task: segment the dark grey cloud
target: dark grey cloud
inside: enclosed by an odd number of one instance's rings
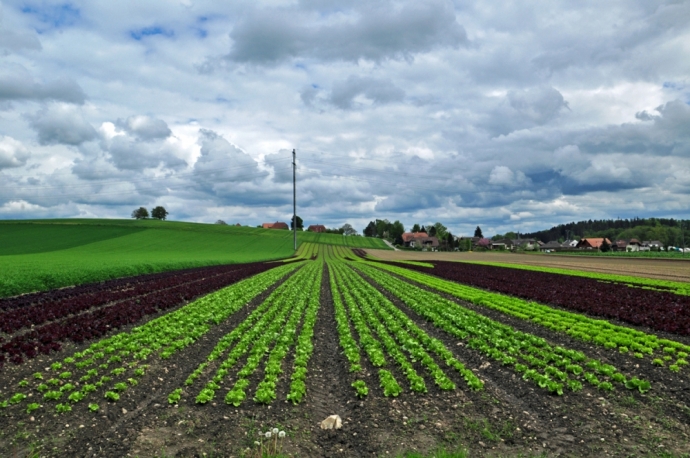
[[[426,209],[437,208],[443,204],[444,200],[439,194],[426,192],[416,192],[408,190],[403,190],[392,194],[376,204],[374,210],[378,212],[391,213],[408,213]]]
[[[125,119],[118,119],[114,124],[119,127],[142,140],[154,140],[168,138],[172,133],[165,121],[145,116],[131,116]]]
[[[94,157],[80,158],[75,159],[72,169],[72,173],[82,180],[92,181],[99,180],[106,180],[116,178],[126,179],[129,172],[120,170],[109,161],[104,158],[102,154]]]
[[[30,151],[20,142],[8,136],[0,136],[0,170],[10,168],[20,167],[25,165],[30,156]]]
[[[264,158],[264,163],[272,168],[273,172],[273,182],[281,184],[292,183],[293,176],[292,165],[292,156],[290,150],[283,149],[275,153],[266,155]]]
[[[0,65],[0,101],[19,101],[23,100],[46,101],[59,101],[77,104],[82,104],[86,101],[86,96],[81,87],[73,80],[65,77],[43,82],[37,82],[25,68],[18,65],[7,64],[5,65]]]
[[[341,109],[350,109],[354,108],[354,99],[361,95],[375,104],[380,105],[402,101],[405,97],[405,92],[401,89],[393,84],[390,80],[385,80],[373,78],[360,77],[353,75],[344,80],[334,83],[329,99],[329,102]]]
[[[142,171],[146,169],[155,168],[161,165],[169,169],[180,169],[184,168],[188,165],[184,160],[177,157],[161,145],[154,144],[124,135],[117,135],[108,141],[105,141],[102,146],[108,153],[112,163],[117,169],[122,170]]]
[[[256,161],[240,149],[212,130],[200,129],[198,143],[201,147],[199,157],[194,165],[194,180],[200,188],[207,192],[222,195],[232,194],[234,186],[238,183],[251,182],[267,176],[268,172],[260,170]]]
[[[347,17],[334,14],[319,20],[320,12],[281,9],[255,10],[234,27],[231,35],[233,46],[228,58],[232,61],[259,64],[275,63],[288,58],[310,58],[332,61],[336,60],[355,61],[362,59],[377,61],[389,59],[409,59],[415,54],[429,51],[438,47],[456,47],[467,42],[465,30],[456,20],[455,12],[451,3],[440,0],[425,2],[409,2],[404,4],[389,2],[368,3],[359,9],[347,11]]]
[[[38,135],[38,140],[41,145],[60,144],[71,145],[76,146],[88,141],[96,139],[98,135],[96,131],[77,108],[68,105],[58,104],[45,107],[32,115],[27,115],[30,125]]]
[[[539,86],[520,90],[511,90],[494,110],[489,114],[489,118],[483,123],[483,127],[487,128],[492,135],[505,135],[516,130],[525,129],[544,125],[559,117],[562,111],[569,109],[568,104],[559,91],[550,86]]]

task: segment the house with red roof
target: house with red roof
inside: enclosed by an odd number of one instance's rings
[[[602,245],[605,240],[610,247],[612,242],[606,238],[584,238],[579,241],[577,248],[587,249],[591,249],[600,250]]]
[[[309,227],[308,225],[307,231],[312,232],[321,233],[325,233],[326,231],[326,227],[323,225],[310,225]]]
[[[412,248],[429,248],[434,250],[439,247],[439,242],[437,237],[430,236],[425,232],[419,232],[413,233],[403,233],[401,237],[403,241],[404,246]]]
[[[273,223],[264,223],[262,224],[262,228],[267,229],[281,229],[285,230],[289,229],[289,226],[284,222],[277,222]]]

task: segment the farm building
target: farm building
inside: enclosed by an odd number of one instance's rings
[[[559,250],[563,248],[563,244],[562,244],[557,241],[549,241],[541,246],[540,249],[541,251],[547,250],[551,251],[552,250]]]
[[[629,243],[625,240],[618,240],[613,244],[612,245],[612,250],[615,251],[626,251],[628,244]]]
[[[628,243],[627,248],[626,246],[626,251],[631,252],[636,252],[641,251],[641,244],[638,239],[632,238]]]
[[[262,226],[265,229],[282,229],[286,230],[290,228],[289,227],[286,222],[276,222],[274,223],[263,223]]]
[[[308,225],[307,231],[311,232],[322,233],[326,232],[326,227],[323,225],[310,225],[309,227]]]
[[[611,241],[606,238],[582,238],[578,244],[577,248],[590,249],[594,249],[599,250],[605,240],[608,245],[611,246]]]
[[[401,237],[402,237],[404,246],[413,248],[417,248],[419,247],[435,249],[439,246],[439,242],[437,237],[429,236],[424,232],[418,232],[414,233],[403,233]]]

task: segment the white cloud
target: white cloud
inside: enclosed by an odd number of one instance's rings
[[[218,218],[252,224],[288,217],[291,212],[291,149],[297,148],[299,213],[305,220],[336,226],[348,221],[360,227],[375,217],[414,223],[442,221],[456,233],[471,233],[478,224],[495,230],[538,229],[551,223],[611,216],[684,216],[688,210],[690,155],[690,2],[525,3],[376,1],[348,3],[321,0],[220,3],[207,0],[177,2],[63,2],[48,0],[27,5],[4,1],[0,40],[0,162],[5,185],[0,192],[0,205],[21,201],[2,214],[8,217],[91,216],[129,216],[131,203],[169,205],[173,218],[214,221]]]
[[[19,167],[25,165],[30,155],[30,151],[20,142],[8,136],[0,136],[0,169]]]

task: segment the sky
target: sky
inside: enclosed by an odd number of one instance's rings
[[[361,232],[371,219],[400,220],[407,227],[440,221],[456,235],[471,235],[478,224],[487,235],[512,231],[528,232],[578,220],[639,217],[688,217],[690,185],[690,1],[617,0],[568,2],[405,1],[261,0],[222,2],[186,0],[87,1],[7,0],[0,2],[0,218],[128,218],[134,208],[164,206],[173,220],[251,224],[290,220],[292,213],[292,148],[297,150],[297,210],[305,223],[338,227],[348,222]]]

